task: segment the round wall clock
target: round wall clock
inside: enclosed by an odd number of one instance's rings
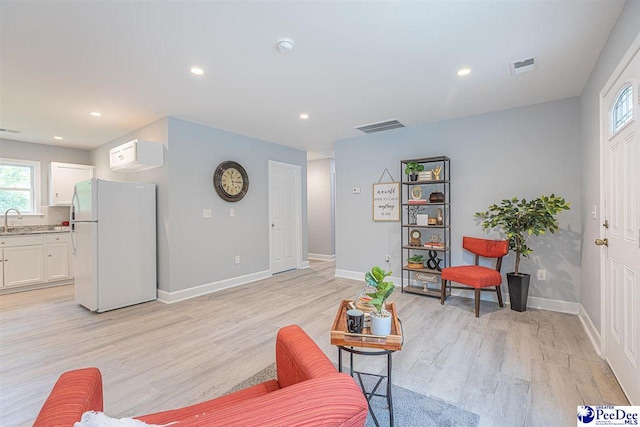
[[[213,176],[213,184],[216,191],[221,198],[230,202],[236,202],[242,199],[247,193],[249,182],[248,176],[245,170],[239,163],[232,161],[227,161],[220,164],[216,169]]]

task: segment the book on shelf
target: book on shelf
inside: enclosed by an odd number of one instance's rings
[[[412,205],[427,204],[427,200],[425,199],[410,199],[409,201],[408,199],[408,204]]]
[[[439,249],[443,249],[445,247],[444,243],[430,242],[426,242],[425,244],[424,242],[424,247],[429,248]]]

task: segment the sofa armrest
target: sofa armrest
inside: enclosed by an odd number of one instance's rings
[[[276,362],[277,378],[278,382],[282,388],[317,377],[338,372],[336,368],[312,339],[297,325],[292,325],[280,329],[277,335],[276,344]]]
[[[83,413],[87,411],[103,411],[103,393],[101,372],[96,368],[87,368],[66,372],[60,376],[49,396],[45,402],[33,426],[44,426],[48,427],[59,426],[72,426],[75,422],[79,422]]]
[[[234,403],[208,413],[200,414],[196,417],[179,420],[176,426],[191,427],[230,427],[234,426],[253,427],[277,427],[326,426],[359,427],[364,426],[368,411],[367,401],[359,387],[349,375],[336,372],[286,387],[261,396]]]

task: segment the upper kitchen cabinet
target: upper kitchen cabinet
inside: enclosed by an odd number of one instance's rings
[[[50,181],[49,179],[50,196],[49,200],[50,206],[71,206],[74,188],[76,183],[90,179],[94,177],[94,166],[87,165],[51,162],[50,167]]]
[[[163,166],[163,152],[164,146],[160,143],[136,139],[111,149],[109,153],[110,157],[110,169],[115,170],[134,172],[138,172]]]

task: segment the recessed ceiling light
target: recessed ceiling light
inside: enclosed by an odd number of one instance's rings
[[[198,75],[203,75],[204,73],[203,69],[198,67],[192,67],[190,70],[193,74]]]
[[[467,75],[471,73],[471,69],[469,68],[463,68],[457,71],[457,73],[458,76],[463,76]]]
[[[100,117],[101,115],[101,113],[96,111],[93,111],[89,113],[91,115],[95,117]]]
[[[302,115],[301,113],[299,117],[301,117],[299,118],[305,120],[309,118],[309,115],[305,113],[302,113]]]
[[[59,136],[54,136],[53,138],[57,140],[63,140],[63,137]]]

